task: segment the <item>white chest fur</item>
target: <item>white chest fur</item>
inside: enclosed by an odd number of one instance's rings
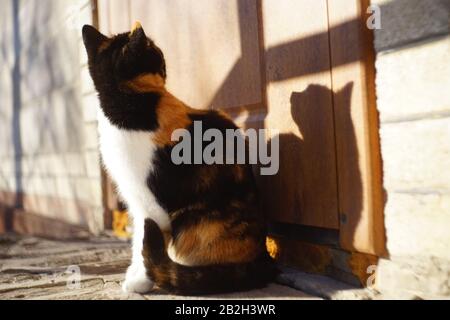
[[[156,148],[151,139],[151,133],[140,131],[132,131],[120,129],[110,123],[101,110],[99,112],[99,125],[100,147],[102,158],[108,172],[116,183],[120,194],[127,204],[128,208],[136,223],[138,223],[146,218],[151,218],[159,225],[161,229],[166,230],[170,228],[170,223],[167,213],[157,202],[153,194],[147,186],[147,178],[153,169],[152,162],[154,153]]]

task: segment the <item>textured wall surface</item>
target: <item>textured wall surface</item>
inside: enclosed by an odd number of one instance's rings
[[[21,193],[25,195],[21,201],[25,211],[77,225],[88,227],[92,231],[98,231],[103,227],[100,174],[97,146],[95,95],[87,73],[86,60],[81,38],[81,26],[92,21],[90,0],[63,1],[39,0],[2,1],[0,16],[0,63],[2,70],[0,76],[0,203],[10,205],[12,195]]]
[[[387,242],[390,258],[380,262],[378,273],[378,288],[388,291],[398,291],[400,287],[405,295],[434,296],[450,295],[450,154],[450,70],[449,1],[434,0],[416,1],[397,0],[393,1],[372,1],[381,5],[382,30],[375,31],[375,43],[377,51],[376,67],[377,103],[380,114],[380,133],[386,194],[385,219]]]
[[[395,50],[398,46],[410,44],[440,35],[448,34],[450,5],[450,1],[446,0],[372,0],[372,3],[381,6],[382,12],[381,19],[382,29],[377,31],[375,38],[375,46],[378,52],[391,49]]]

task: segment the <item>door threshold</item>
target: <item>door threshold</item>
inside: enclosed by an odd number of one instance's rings
[[[379,294],[376,290],[368,288],[361,288],[355,287],[327,276],[303,272],[292,268],[284,267],[280,267],[281,272],[275,281],[278,283],[306,293],[315,296],[331,300],[372,300],[377,298]]]

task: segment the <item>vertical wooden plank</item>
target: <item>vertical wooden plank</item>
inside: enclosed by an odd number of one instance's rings
[[[378,131],[378,118],[376,107],[374,81],[374,57],[372,31],[366,28],[365,12],[369,1],[328,0],[333,89],[335,93],[334,98],[338,168],[338,181],[340,212],[341,217],[340,238],[341,245],[344,249],[378,255],[383,255],[385,251],[385,244],[380,153]]]
[[[263,0],[264,29],[268,106],[268,114],[265,127],[279,130],[280,156],[280,169],[277,175],[261,177],[262,199],[270,217],[277,221],[334,229],[339,227],[338,214],[337,183],[334,128],[329,52],[327,5],[326,0],[313,1],[307,0]]]
[[[147,33],[163,51],[167,62],[168,74],[167,85],[170,91],[187,103],[197,108],[216,108],[221,109],[232,108],[231,112],[236,114],[237,108],[261,103],[260,83],[256,0],[242,1],[217,0],[213,1],[207,0],[188,1],[132,0],[131,5],[131,13],[132,19],[141,21]]]

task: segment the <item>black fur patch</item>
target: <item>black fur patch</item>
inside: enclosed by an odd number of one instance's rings
[[[104,114],[113,124],[123,129],[133,130],[152,131],[158,128],[158,123],[156,115],[156,107],[161,96],[157,93],[128,94],[116,91],[113,91],[107,94],[99,94],[100,102],[103,107]]]

